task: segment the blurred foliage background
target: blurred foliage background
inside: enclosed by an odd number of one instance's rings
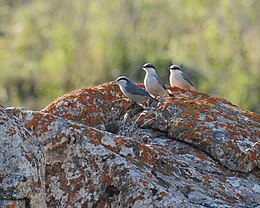
[[[183,69],[191,78],[199,91],[225,98],[245,109],[260,113],[260,2],[256,0],[200,0],[194,1],[186,0],[78,0],[0,0],[0,103],[5,106],[20,106],[30,109],[41,109],[58,97],[71,90],[92,86],[113,80],[120,75],[128,76],[134,81],[142,83],[145,72],[137,67],[148,61],[156,66],[163,81],[167,84],[169,75],[168,66],[172,63],[181,65]]]

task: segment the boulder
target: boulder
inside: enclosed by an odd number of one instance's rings
[[[223,99],[196,92],[171,87],[172,97],[162,98],[157,106],[152,105],[144,109],[124,97],[117,86],[111,83],[107,83],[96,87],[74,91],[64,95],[53,102],[41,111],[32,111],[19,108],[1,108],[0,127],[0,142],[1,148],[0,159],[0,207],[69,207],[221,207],[255,207],[260,206],[260,115],[243,110]]]

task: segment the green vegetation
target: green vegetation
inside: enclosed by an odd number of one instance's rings
[[[169,73],[168,67],[171,63],[180,64],[184,70],[194,82],[198,90],[227,99],[245,109],[260,112],[260,12],[260,0],[222,0],[218,1],[206,0],[191,1],[187,0],[123,0],[119,1],[109,0],[79,0],[75,1],[67,0],[0,0],[0,60],[1,64],[0,89],[0,104],[7,106],[20,106],[33,109],[41,109],[56,98],[73,89],[83,88],[113,80],[120,75],[126,75],[135,81],[142,82],[145,73],[137,67],[146,62],[151,62],[158,68],[158,72],[167,85]]]

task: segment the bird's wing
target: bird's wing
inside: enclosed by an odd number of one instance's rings
[[[132,94],[144,96],[148,96],[150,97],[149,93],[144,89],[132,83],[130,84],[129,85],[125,87],[128,92]]]
[[[166,91],[167,89],[163,82],[157,74],[153,75],[155,76],[161,86],[163,86],[163,87]]]
[[[194,87],[194,86],[191,82],[187,75],[185,73],[181,72],[181,73],[183,77],[190,85]]]

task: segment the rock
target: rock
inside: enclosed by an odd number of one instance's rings
[[[0,126],[1,130],[0,136],[1,154],[0,167],[1,171],[0,184],[0,207],[6,207],[12,202],[14,207],[157,207],[253,207],[260,206],[259,148],[260,130],[260,116],[256,114],[242,110],[225,100],[201,93],[172,88],[173,96],[162,100],[158,107],[151,107],[144,110],[137,105],[131,103],[123,97],[117,86],[109,83],[92,88],[79,90],[67,94],[53,102],[41,111],[33,111],[17,108],[1,108]]]
[[[2,107],[0,107],[0,173],[0,199],[17,200],[19,201],[0,201],[1,208],[2,207],[21,207],[29,200],[32,207],[46,207],[45,194],[45,161],[43,147],[41,143],[24,127],[22,122],[20,122],[13,116],[7,114],[6,110]]]

